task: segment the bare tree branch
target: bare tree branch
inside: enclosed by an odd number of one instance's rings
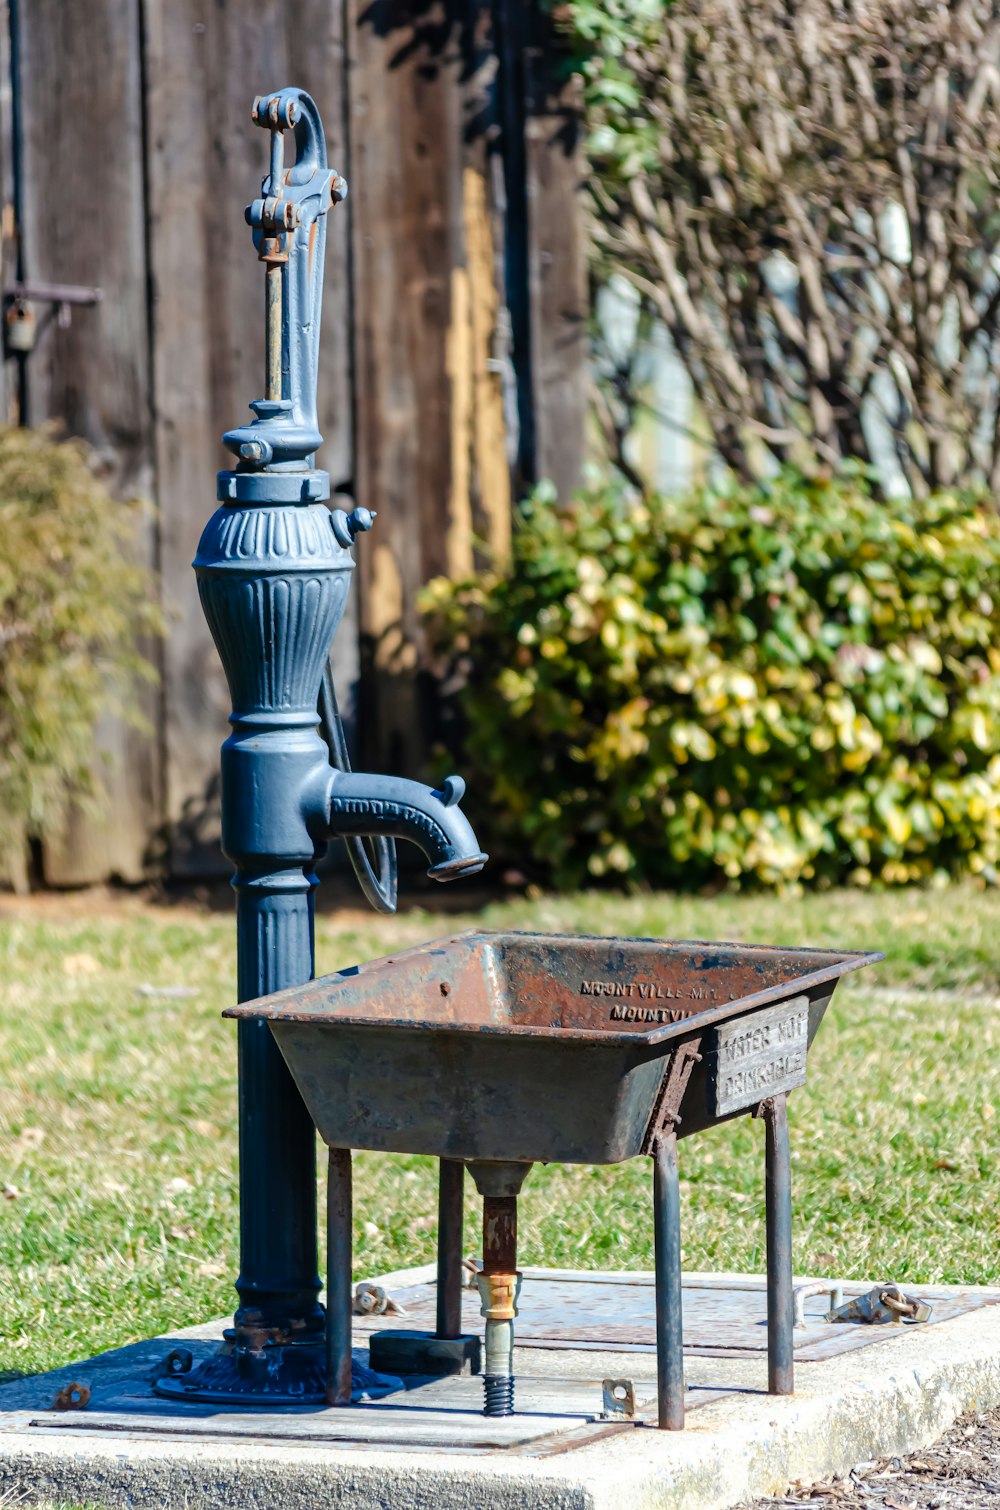
[[[918,491],[1000,478],[1000,403],[993,359],[1000,342],[1000,21],[993,0],[672,0],[659,35],[624,51],[652,134],[628,161],[595,159],[596,240],[600,251],[656,307],[685,363],[719,451],[741,473],[758,471],[768,450],[780,460],[807,447],[825,462],[869,457],[861,417],[882,372],[891,374],[900,402],[888,416],[904,472]]]

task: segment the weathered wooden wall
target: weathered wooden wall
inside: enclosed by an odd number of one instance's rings
[[[157,733],[147,738],[111,725],[99,733],[110,760],[112,807],[104,820],[75,815],[64,838],[45,844],[44,875],[54,884],[219,870],[215,775],[230,702],[198,601],[190,561],[214,501],[214,471],[226,461],[217,438],[262,390],[264,284],[241,213],[266,169],[265,140],[248,123],[252,95],[294,80],[315,95],[327,129],[331,161],[347,176],[352,193],[330,222],[320,395],[325,464],[336,489],[379,511],[377,528],[359,544],[358,592],[336,645],[338,681],[349,706],[363,665],[363,756],[377,766],[416,773],[427,747],[416,592],[434,574],[468,572],[485,551],[505,551],[515,492],[543,474],[568,489],[582,462],[586,302],[575,100],[556,80],[556,49],[541,13],[517,0],[260,0],[252,7],[178,0],[11,0],[10,56],[0,56],[0,233],[4,277],[101,285],[104,302],[76,313],[68,330],[48,318],[20,377],[7,362],[2,407],[34,424],[53,417],[97,446],[117,494],[155,502],[136,548],[157,573],[170,632],[157,654],[163,675],[145,710]]]
[[[103,286],[107,294],[99,308],[81,310],[61,329],[52,306],[38,305],[38,341],[26,364],[25,421],[32,426],[56,417],[71,434],[84,435],[95,446],[113,491],[123,497],[153,497],[153,424],[147,294],[148,278],[142,159],[143,110],[138,13],[132,0],[100,0],[99,4],[67,5],[61,0],[35,0],[17,6],[15,35],[19,116],[17,225],[24,279]],[[159,742],[109,720],[98,732],[110,797],[104,817],[72,816],[65,834],[45,846],[45,877],[54,884],[74,884],[116,873],[132,880],[143,873],[145,850],[161,810],[162,763]],[[156,531],[151,515],[144,519],[136,548],[146,565],[156,564]],[[160,714],[154,697],[143,693],[145,715],[154,721]]]
[[[362,628],[365,668],[364,713],[379,763],[399,770],[414,757],[414,730],[419,729],[417,589],[433,575],[471,572],[477,535],[502,552],[509,537],[511,480],[503,414],[504,341],[497,288],[498,243],[503,235],[495,122],[492,17],[487,7],[427,7],[418,0],[353,0],[350,26],[355,362],[359,497],[380,510],[379,523],[360,555]]]

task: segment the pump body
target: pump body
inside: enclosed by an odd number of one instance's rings
[[[410,838],[423,849],[437,880],[473,873],[487,860],[458,805],[465,785],[453,776],[437,791],[405,779],[351,772],[329,669],[330,647],[341,620],[354,566],[352,540],[375,522],[372,511],[329,509],[330,477],[313,464],[317,447],[316,384],[327,211],[347,195],[345,181],[328,167],[322,125],[314,102],[299,89],[285,89],[255,100],[252,119],[271,133],[270,172],[246,214],[265,273],[266,356],[265,397],[250,404],[255,419],[222,437],[236,463],[217,477],[219,507],[204,529],[194,563],[202,605],[225,671],[232,701],[231,732],[221,749],[222,848],[235,867],[239,1001],[251,1000],[313,979],[315,864],[330,839],[343,837],[366,895],[383,912],[395,909],[395,837]],[[319,1301],[314,1127],[265,1020],[256,1018],[239,1023],[240,1274],[235,1283],[240,1302],[220,1352],[193,1371],[159,1380],[158,1392],[178,1399],[270,1404],[322,1402],[325,1394],[324,1313]],[[284,136],[294,133],[295,161],[285,169]]]

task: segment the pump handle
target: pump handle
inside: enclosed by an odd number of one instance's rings
[[[381,914],[394,914],[397,909],[398,874],[395,841],[384,836],[371,836],[367,839],[345,835],[344,840],[349,859],[363,895],[373,909]],[[320,689],[318,707],[320,734],[327,746],[332,766],[340,772],[351,772],[351,765],[345,733],[340,715],[333,677],[332,664],[328,659]],[[365,847],[366,843],[372,847],[371,859]]]

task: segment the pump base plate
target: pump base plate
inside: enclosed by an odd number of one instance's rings
[[[270,1345],[254,1353],[225,1344],[220,1352],[208,1358],[188,1373],[161,1377],[153,1385],[155,1393],[167,1399],[216,1404],[251,1404],[257,1401],[269,1405],[293,1405],[322,1404],[325,1400],[325,1350],[321,1339],[315,1344]]]
[[[180,1402],[261,1407],[325,1405],[326,1359],[323,1341],[306,1344],[271,1344],[254,1354],[226,1343],[221,1351],[209,1357],[188,1373],[164,1375],[154,1381],[153,1388],[158,1396]],[[402,1387],[400,1378],[371,1370],[356,1355],[352,1363],[352,1381],[355,1398],[375,1399]]]

